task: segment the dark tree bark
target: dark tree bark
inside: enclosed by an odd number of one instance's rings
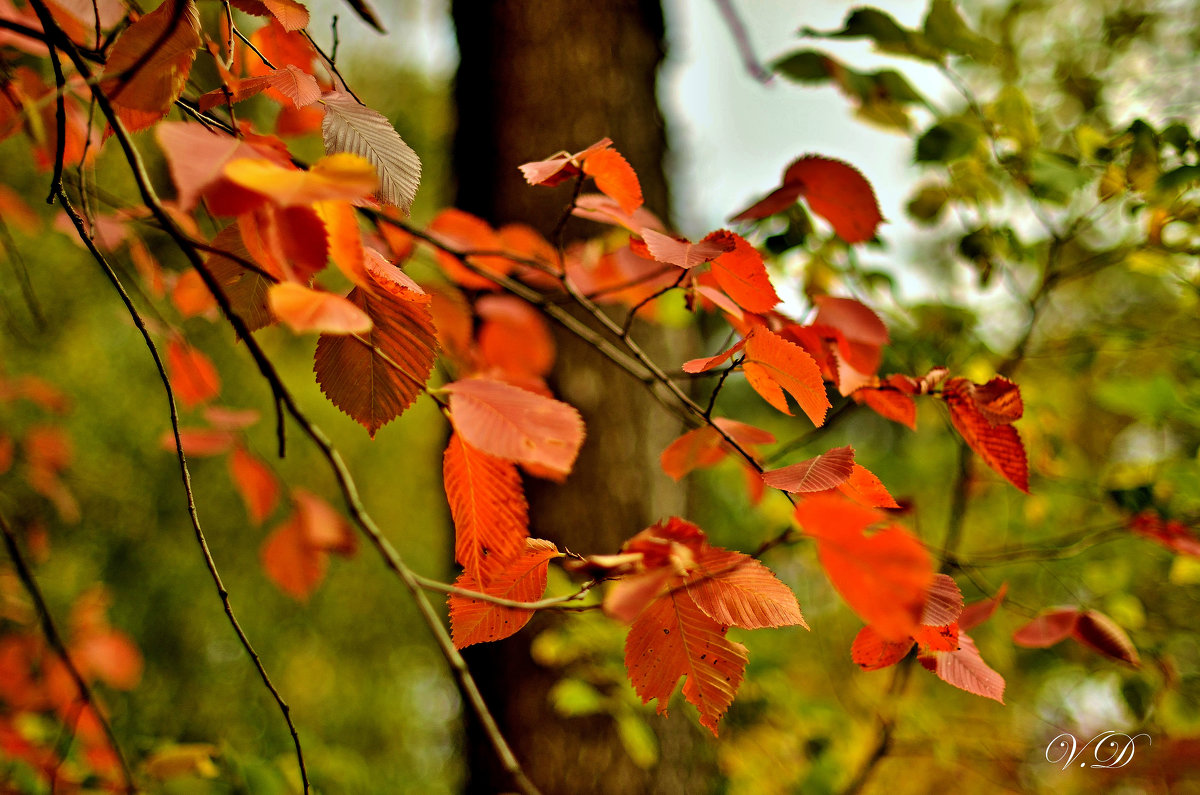
[[[452,5],[461,56],[455,91],[458,125],[454,146],[454,168],[458,180],[456,206],[497,224],[521,221],[549,234],[569,198],[569,189],[531,188],[516,166],[564,150],[577,151],[607,135],[638,172],[648,207],[664,218],[669,214],[668,193],[663,171],[665,135],[655,92],[657,69],[663,57],[663,19],[658,0],[609,0],[599,3],[570,0],[455,0]],[[580,410],[587,425],[587,439],[574,472],[563,486],[528,480],[532,533],[580,553],[615,552],[625,539],[663,517],[684,512],[684,492],[658,472],[657,455],[682,430],[635,380],[619,373],[590,348],[569,335],[557,333],[558,363],[551,383],[558,394]],[[703,792],[711,778],[712,752],[683,714],[668,722],[655,718],[662,762],[650,771],[637,767],[623,750],[610,716],[563,718],[555,713],[547,697],[560,672],[541,668],[529,657],[530,640],[555,619],[541,614],[525,631],[506,641],[473,651],[467,658],[503,730],[533,781],[546,793]],[[469,792],[490,793],[510,787],[477,727],[468,723]],[[656,331],[651,355],[675,349],[664,361],[684,360],[679,338],[667,342]],[[597,234],[600,228],[573,220],[567,235]]]

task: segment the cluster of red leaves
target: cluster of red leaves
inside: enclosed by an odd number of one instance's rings
[[[1132,532],[1155,541],[1178,554],[1200,558],[1200,537],[1183,522],[1177,519],[1167,519],[1154,511],[1143,511],[1130,519],[1128,526]]]
[[[944,574],[937,574],[929,588],[919,624],[911,635],[899,640],[889,639],[869,625],[860,630],[852,645],[851,654],[853,661],[866,671],[874,671],[896,664],[905,657],[914,646],[919,648],[918,661],[927,669],[949,684],[971,693],[1003,702],[1004,678],[985,663],[973,641],[965,632],[989,618],[1003,594],[986,601],[969,613],[965,611],[961,592],[952,578]]]
[[[1030,648],[1043,648],[1055,645],[1063,640],[1070,638],[1096,652],[1136,667],[1140,664],[1136,648],[1126,633],[1109,617],[1095,610],[1087,610],[1077,607],[1059,607],[1044,611],[1013,634],[1013,641],[1018,645]]]
[[[88,775],[97,775],[114,782],[119,774],[119,766],[94,709],[86,704],[65,662],[45,642],[37,628],[37,619],[32,609],[17,597],[15,579],[0,576],[3,597],[0,615],[8,625],[0,638],[0,750],[6,758],[24,761],[47,779],[55,777],[59,787],[79,787]],[[99,683],[117,690],[132,690],[141,679],[143,663],[140,651],[127,634],[112,627],[105,616],[111,599],[102,587],[94,587],[78,596],[71,612],[70,631],[65,643],[71,662],[88,685]],[[24,715],[51,714],[79,738],[86,770],[77,764],[64,765],[58,750],[30,738],[20,727]]]
[[[681,676],[686,678],[682,694],[700,712],[700,722],[716,735],[718,721],[729,707],[742,680],[748,657],[745,647],[725,637],[729,626],[753,629],[791,625],[806,626],[793,592],[759,561],[741,553],[709,545],[702,530],[685,520],[672,518],[648,528],[625,543],[619,556],[596,556],[582,562],[593,574],[621,577],[607,592],[603,607],[608,614],[631,625],[625,644],[625,661],[630,680],[644,703],[656,698],[658,712],[663,715]]]

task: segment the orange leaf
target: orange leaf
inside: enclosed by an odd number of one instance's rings
[[[530,162],[518,167],[529,184],[550,187],[557,186],[572,176],[580,174],[579,165],[582,159],[593,152],[610,147],[612,143],[611,139],[605,138],[576,154],[560,153],[546,160]]]
[[[695,373],[704,372],[722,364],[730,359],[745,346],[747,340],[742,340],[727,350],[721,353],[711,357],[689,360],[682,365],[682,369],[686,372],[691,373]]]
[[[193,0],[168,0],[123,31],[109,52],[101,86],[130,130],[135,131],[149,126],[166,114],[185,86],[197,49],[201,46],[199,18]]]
[[[429,305],[432,301],[432,295],[426,292],[423,288],[396,265],[388,261],[376,248],[364,247],[363,266],[369,278],[368,287],[376,291],[381,290],[400,300]]]
[[[761,562],[742,553],[715,547],[706,547],[696,559],[696,567],[687,574],[687,590],[698,607],[708,616],[720,624],[752,629],[799,624],[807,628],[794,593]]]
[[[890,494],[877,476],[867,469],[856,462],[849,477],[837,487],[842,494],[859,504],[871,508],[899,508],[900,506]]]
[[[579,196],[572,211],[572,215],[599,223],[622,226],[632,233],[640,235],[643,229],[649,228],[657,231],[663,229],[663,223],[654,214],[644,207],[640,207],[631,213],[625,212],[615,200],[600,194],[584,194]]]
[[[993,424],[978,408],[973,397],[974,385],[965,378],[955,378],[947,381],[943,388],[943,398],[949,406],[952,424],[971,448],[984,459],[988,465],[1021,491],[1028,493],[1028,467],[1025,449],[1017,430],[1009,424]]]
[[[935,575],[928,592],[925,605],[920,620],[921,625],[933,627],[947,626],[958,621],[963,611],[964,603],[963,596],[956,582],[948,575],[940,573]]]
[[[972,397],[978,410],[992,425],[1009,424],[1023,416],[1023,403],[1018,386],[1010,380],[999,376],[982,385],[973,385]]]
[[[378,176],[374,166],[363,158],[345,151],[320,158],[307,172],[280,165],[265,159],[255,158],[235,159],[228,162],[223,169],[223,175],[237,185],[267,197],[278,206],[288,207],[329,200],[352,200],[365,198],[378,188]]]
[[[306,536],[310,544],[324,552],[332,552],[344,556],[351,556],[356,552],[357,540],[347,520],[325,500],[302,489],[294,489],[292,495],[294,503],[303,522]]]
[[[1028,648],[1042,648],[1052,646],[1072,635],[1080,613],[1077,608],[1066,607],[1045,611],[1037,617],[1020,628],[1013,634],[1013,643]]]
[[[173,337],[168,343],[167,352],[167,370],[176,396],[186,407],[193,407],[209,401],[219,394],[221,382],[217,371],[207,356],[177,337]]]
[[[258,273],[248,269],[229,257],[211,253],[204,265],[218,282],[236,314],[244,320],[250,332],[269,325],[274,321],[267,306],[267,292],[272,282]],[[245,260],[252,259],[243,241],[239,226],[235,223],[223,229],[212,242],[213,247]]]
[[[643,204],[642,190],[636,174],[626,159],[614,149],[605,148],[591,152],[582,158],[582,168],[584,173],[592,177],[597,188],[604,194],[615,200],[625,213],[632,213]]]
[[[852,644],[851,651],[851,659],[865,671],[874,671],[891,666],[903,659],[913,647],[914,642],[911,637],[901,641],[888,640],[878,633],[872,626],[868,625],[860,630]]]
[[[327,567],[327,554],[313,545],[307,536],[305,523],[298,512],[294,512],[270,534],[260,549],[260,560],[268,576],[279,588],[292,597],[302,601],[307,599],[323,578]]]
[[[212,312],[216,306],[216,302],[199,274],[194,268],[180,274],[171,292],[171,299],[182,316],[187,318]]]
[[[222,454],[228,451],[234,445],[235,437],[230,431],[222,429],[180,429],[180,442],[185,453],[189,456],[202,457]],[[160,438],[160,447],[164,450],[174,453],[176,449],[175,437],[171,431],[167,431]]]
[[[647,249],[655,260],[688,269],[710,261],[733,249],[734,244],[731,233],[722,231],[711,233],[698,243],[693,243],[685,239],[680,239],[649,229],[642,229],[641,235]]]
[[[361,287],[370,287],[372,283],[366,273],[364,265],[364,247],[355,209],[348,201],[323,201],[315,204],[314,209],[325,227],[328,237],[329,256],[339,270],[355,285]]]
[[[919,540],[898,526],[889,526],[868,536],[863,531],[885,518],[879,512],[856,505],[840,497],[822,495],[809,498],[796,507],[795,516],[805,532],[817,539],[819,560],[834,586],[856,613],[888,640],[901,641],[911,636],[918,625],[934,575],[931,557]]]
[[[233,159],[262,158],[271,160],[282,166],[289,162],[286,153],[266,144],[273,139],[258,139],[261,145],[255,145],[256,138],[240,139],[222,132],[213,131],[199,124],[167,121],[155,126],[154,134],[165,156],[177,193],[177,202],[183,211],[191,210],[200,196],[205,195],[214,206],[214,211],[228,215],[237,215],[247,211],[261,201],[261,197],[227,180],[222,173],[225,165]]]
[[[876,313],[868,307],[855,299],[835,297],[828,295],[816,295],[813,300],[818,310],[812,324],[828,326],[837,329],[848,339],[874,346],[881,346],[889,343],[889,334],[886,326]]]
[[[271,285],[268,291],[268,306],[272,314],[296,333],[317,332],[325,334],[364,334],[372,329],[372,320],[358,305],[341,296],[321,290],[314,290],[292,281]]]
[[[734,249],[722,254],[713,261],[711,272],[722,289],[740,306],[750,312],[759,313],[769,312],[779,303],[780,299],[771,283],[761,254],[748,241],[737,235],[726,232],[734,241]]]
[[[458,209],[449,208],[440,212],[429,225],[426,230],[428,234],[444,246],[457,251],[498,251],[503,249],[503,244],[497,232],[484,220]],[[471,271],[460,262],[458,257],[438,248],[435,253],[439,264],[448,277],[462,286],[468,288],[493,290],[498,288],[492,280]],[[468,256],[466,261],[482,270],[500,275],[507,275],[512,269],[512,260],[499,256]]]
[[[746,338],[746,352],[743,369],[750,384],[762,397],[778,409],[790,415],[784,390],[791,395],[814,424],[820,427],[830,406],[818,366],[814,359],[801,348],[763,327],[754,327]]]
[[[240,447],[235,447],[230,458],[230,467],[231,479],[245,503],[249,517],[257,526],[274,510],[279,498],[279,484],[268,466],[258,458]]]
[[[444,455],[443,470],[445,489],[455,528],[455,558],[475,583],[487,586],[493,575],[515,559],[520,552],[528,535],[528,510],[519,474],[514,464],[494,457],[473,448],[457,434],[452,434]]]
[[[902,392],[868,386],[857,390],[852,394],[855,399],[860,400],[877,413],[885,418],[905,425],[912,430],[916,430],[916,406],[912,397]]]
[[[478,332],[478,348],[484,363],[514,376],[539,378],[546,376],[552,368],[555,357],[555,344],[543,316],[526,302],[511,296],[482,296],[475,304],[475,311],[484,321]]]
[[[804,493],[824,491],[840,486],[852,475],[854,464],[854,450],[850,445],[832,449],[813,458],[779,469],[767,471],[762,474],[762,480],[767,485],[791,493]]]
[[[87,634],[71,646],[72,655],[87,673],[98,678],[110,687],[121,690],[132,690],[140,680],[143,668],[143,658],[137,647],[127,635],[115,630],[106,630]]]
[[[320,99],[321,93],[320,86],[312,75],[300,69],[293,65],[287,64],[273,71],[268,77],[269,84],[290,100],[297,109],[312,105]]]
[[[340,335],[322,335],[318,341],[314,359],[314,370],[321,389],[334,405],[364,426],[372,437],[378,429],[398,416],[413,403],[431,374],[437,350],[436,332],[427,306],[398,299],[385,292],[373,294],[356,287],[348,296],[349,301],[364,311],[374,324],[372,330],[361,339]]]
[[[725,638],[725,627],[705,615],[685,590],[678,590],[659,597],[637,617],[628,634],[625,645],[625,663],[632,685],[644,703],[657,698],[657,712],[666,714],[669,700],[681,676],[686,676],[682,694],[700,711],[700,722],[716,736],[718,721],[731,704],[743,677],[748,657],[745,647]]]
[[[497,457],[517,462],[541,465],[564,475],[570,472],[584,438],[584,426],[579,413],[569,405],[498,381],[483,379],[468,379],[446,385],[443,389],[451,393],[450,408],[455,428],[472,446]]]
[[[964,631],[969,630],[987,621],[993,614],[1003,600],[1007,592],[1007,583],[1003,583],[993,597],[965,606],[959,618],[960,629]]]
[[[469,571],[464,571],[455,582],[457,587],[515,601],[529,602],[541,599],[546,589],[548,561],[561,554],[550,541],[529,538],[524,540],[524,551],[504,568],[497,572],[486,588],[475,581]],[[477,643],[498,640],[511,636],[521,629],[533,615],[533,611],[505,607],[467,597],[451,594],[448,598],[452,640],[457,649]]]

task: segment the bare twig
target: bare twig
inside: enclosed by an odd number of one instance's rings
[[[747,31],[731,0],[714,0],[734,40],[744,65],[751,76],[765,85],[772,82],[773,77],[770,71],[765,68],[757,57]]]
[[[573,604],[581,599],[599,583],[595,581],[586,582],[575,592],[566,596],[553,597],[531,602],[516,601],[448,584],[429,578],[414,574],[414,578],[422,588],[437,592],[459,596],[508,608],[534,611],[553,610],[568,612],[584,612],[598,609],[602,606],[598,603],[586,605]]]

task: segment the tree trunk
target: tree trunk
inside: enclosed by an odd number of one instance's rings
[[[459,123],[454,144],[454,169],[458,180],[456,206],[496,224],[520,221],[549,234],[557,222],[569,195],[566,188],[552,190],[528,186],[516,166],[564,150],[577,151],[606,136],[637,170],[648,207],[666,219],[669,209],[663,166],[665,137],[655,92],[657,68],[663,57],[663,19],[658,0],[613,0],[599,4],[574,0],[455,0],[452,5],[461,56],[455,91]],[[638,382],[620,373],[588,346],[557,330],[558,359],[551,386],[581,412],[587,425],[587,439],[572,475],[563,485],[527,480],[533,534],[583,554],[615,552],[624,540],[662,517],[685,513],[684,491],[661,475],[656,461],[662,450],[681,430]],[[682,714],[669,721],[651,718],[659,737],[660,763],[649,770],[638,767],[624,751],[610,715],[564,718],[555,712],[547,696],[561,672],[540,667],[530,658],[530,640],[555,620],[542,614],[514,638],[476,650],[467,659],[503,731],[534,782],[546,793],[702,792],[711,778],[712,752]],[[468,719],[469,793],[491,793],[511,787],[474,722]],[[647,346],[665,361],[683,361],[679,338],[668,341],[657,331]],[[574,220],[567,236],[597,232]]]

